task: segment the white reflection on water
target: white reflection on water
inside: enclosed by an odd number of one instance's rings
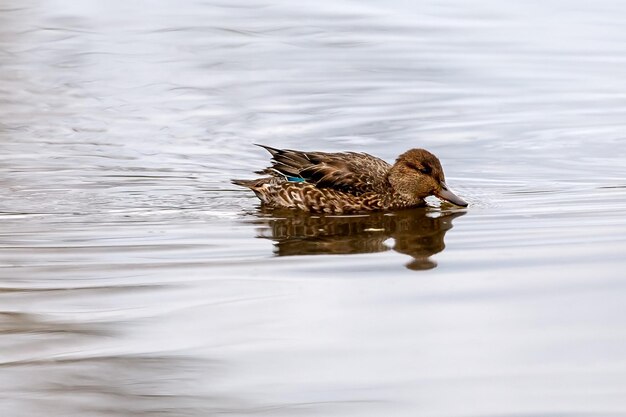
[[[623,2],[500,1],[320,1],[310,5],[285,1],[173,2],[0,1],[0,286],[0,416],[59,416],[356,415],[620,415],[626,413],[625,301],[624,254],[626,247],[626,150],[623,125],[626,118],[626,38]],[[418,215],[365,216],[362,221],[299,216],[268,217],[247,192],[233,189],[228,180],[264,167],[266,154],[250,144],[255,142],[300,149],[361,150],[391,160],[409,147],[426,147],[441,157],[449,184],[472,204],[463,217]]]

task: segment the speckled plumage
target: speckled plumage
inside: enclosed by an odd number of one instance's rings
[[[441,164],[434,155],[424,149],[412,149],[399,156],[394,165],[365,153],[348,152],[334,153],[285,150],[260,145],[272,154],[272,166],[258,173],[268,176],[253,180],[232,180],[235,184],[250,188],[266,206],[278,208],[292,208],[311,212],[339,214],[381,210],[390,210],[424,206],[424,198],[432,194],[461,206],[467,206],[465,202],[447,189]]]

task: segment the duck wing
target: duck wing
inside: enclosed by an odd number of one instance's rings
[[[267,150],[272,156],[272,166],[260,172],[274,176],[280,176],[292,182],[306,182],[315,185],[319,188],[329,188],[357,195],[368,192],[385,192],[388,188],[387,175],[391,165],[381,159],[365,153],[347,152],[337,153],[315,152],[306,152],[287,149],[278,149],[262,145],[258,145]]]

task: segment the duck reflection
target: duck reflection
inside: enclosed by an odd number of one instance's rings
[[[452,228],[452,220],[465,214],[465,211],[436,211],[426,208],[387,213],[374,213],[356,216],[321,216],[297,212],[261,209],[259,214],[262,218],[257,221],[264,226],[259,231],[259,237],[271,239],[275,242],[275,252],[277,256],[328,254],[348,254],[371,253],[393,250],[412,257],[413,261],[406,265],[410,270],[425,270],[434,268],[438,264],[429,258],[445,248],[444,239],[445,233]]]

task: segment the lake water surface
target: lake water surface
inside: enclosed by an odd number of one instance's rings
[[[0,1],[0,415],[8,417],[185,416],[560,416],[626,416],[626,3],[618,1],[375,0],[265,1]],[[268,163],[268,154],[252,143],[307,150],[368,152],[390,161],[411,147],[425,147],[441,157],[449,185],[471,204],[466,210],[444,207],[360,216],[318,216],[261,210],[253,194],[230,184],[230,178],[250,178]]]

